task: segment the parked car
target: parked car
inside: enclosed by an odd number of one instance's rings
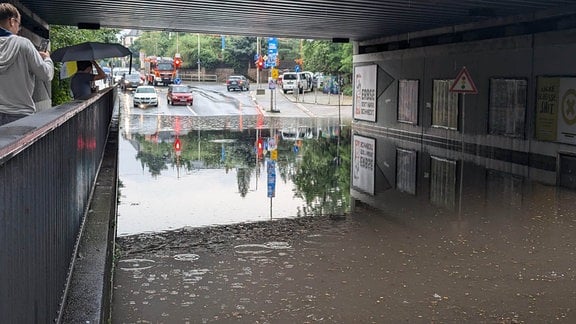
[[[167,103],[170,105],[176,105],[180,104],[187,105],[193,105],[193,96],[190,87],[187,85],[177,85],[171,84],[173,85],[169,85],[167,95]]]
[[[122,90],[132,89],[136,89],[139,86],[144,84],[143,79],[140,73],[133,73],[131,74],[124,74],[121,79],[119,83]]]
[[[239,75],[233,75],[228,78],[226,82],[227,90],[229,91],[233,90],[248,91],[250,86],[249,81],[245,76]]]
[[[112,74],[113,82],[115,83],[119,83],[122,78],[123,74],[125,74],[129,73],[129,69],[127,68],[113,68],[112,70]]]
[[[294,94],[297,88],[300,94],[306,91],[310,91],[314,90],[313,77],[312,73],[308,72],[287,72],[282,75],[283,80],[282,81],[282,89],[285,94],[289,91],[293,91]]]
[[[158,106],[158,94],[153,86],[142,85],[136,88],[133,99],[133,103],[135,107],[142,106],[144,107],[152,105],[154,106]]]

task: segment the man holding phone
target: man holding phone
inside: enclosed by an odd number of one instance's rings
[[[33,96],[36,79],[47,82],[52,80],[54,73],[54,65],[47,50],[39,51],[29,39],[17,35],[21,28],[21,16],[16,7],[9,3],[0,3],[0,125],[2,125],[35,113],[36,109]]]

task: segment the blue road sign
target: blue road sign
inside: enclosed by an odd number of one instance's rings
[[[181,83],[181,79],[179,78],[175,78],[174,80],[174,84],[179,85]]]
[[[295,72],[300,72],[300,66],[298,65],[297,64],[294,68]]]
[[[275,165],[275,161],[271,160],[267,160],[267,174],[268,172],[267,179],[267,197],[271,198],[276,196],[275,195],[275,188],[276,178]]]

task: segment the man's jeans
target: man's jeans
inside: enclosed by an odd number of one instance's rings
[[[21,114],[10,114],[0,113],[0,126],[14,121],[22,118],[27,116],[29,115]]]

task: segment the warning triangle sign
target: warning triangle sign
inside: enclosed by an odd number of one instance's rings
[[[450,92],[470,94],[477,94],[478,92],[476,87],[466,67],[463,67],[460,71],[452,85],[449,90]]]

